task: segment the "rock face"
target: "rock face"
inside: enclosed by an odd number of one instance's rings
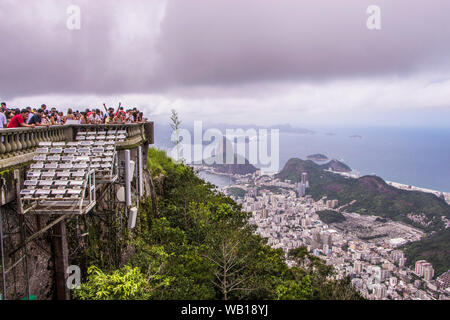
[[[204,161],[204,164],[212,163],[214,164],[209,165],[214,168],[218,172],[222,173],[237,174],[242,175],[251,174],[257,171],[258,169],[250,163],[247,159],[242,156],[235,153],[232,145],[230,141],[224,138],[222,142],[219,146],[216,151],[216,155]],[[234,161],[227,161],[228,158]]]
[[[27,281],[30,294],[36,296],[38,300],[45,300],[52,299],[54,294],[54,262],[51,254],[52,250],[51,240],[44,236],[33,241],[27,244],[28,259],[27,264],[25,258],[18,262],[24,255],[24,250],[22,249],[11,255],[7,254],[20,247],[21,243],[20,233],[13,233],[7,235],[4,241],[5,259],[5,269],[10,271],[6,275],[6,299],[11,300],[16,300],[24,298],[28,296]],[[3,209],[3,234],[18,230],[19,223],[18,216],[14,211]],[[27,217],[27,224],[28,228],[35,230],[37,221],[34,217]],[[40,222],[43,225],[47,224],[47,219],[42,218]],[[29,238],[31,230],[27,230],[27,235]],[[25,267],[28,266],[28,271]]]

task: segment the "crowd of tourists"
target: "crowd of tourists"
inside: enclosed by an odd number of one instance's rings
[[[117,109],[103,105],[104,110],[98,109],[87,109],[80,111],[69,108],[66,113],[58,110],[55,107],[49,108],[44,104],[39,108],[35,108],[27,107],[22,109],[18,108],[8,108],[5,102],[2,101],[0,111],[0,128],[8,128],[31,127],[59,125],[72,124],[119,124],[138,123],[148,121],[143,116],[143,112],[140,112],[136,107],[125,109],[120,102]]]

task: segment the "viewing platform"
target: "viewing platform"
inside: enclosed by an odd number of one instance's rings
[[[142,145],[145,160],[148,153],[148,145],[154,143],[154,122],[146,122],[144,123],[122,124],[91,124],[83,125],[79,124],[61,125],[57,125],[48,127],[5,129],[0,129],[0,205],[4,205],[16,199],[16,188],[15,184],[17,177],[14,176],[14,171],[19,170],[22,183],[24,180],[25,172],[29,166],[33,163],[33,158],[38,155],[37,151],[42,143],[54,143],[63,142],[67,143],[76,141],[78,133],[83,132],[100,131],[107,132],[112,130],[125,132],[126,139],[116,142],[116,149],[119,154],[123,150],[133,150]]]
[[[106,239],[105,250],[112,253],[110,263],[116,265],[120,263],[120,249],[116,244],[124,242],[124,233],[135,229],[141,200],[151,193],[150,174],[147,169],[148,148],[154,141],[154,122],[126,124],[94,124],[82,125],[76,124],[31,128],[0,129],[0,280],[3,298],[13,299],[31,294],[42,289],[42,279],[51,282],[55,289],[55,296],[63,301],[69,299],[70,291],[67,286],[67,269],[72,263],[70,254],[79,249],[71,247],[71,238],[86,247],[90,241],[87,236],[94,229]],[[54,268],[47,268],[50,260]],[[33,268],[29,268],[32,260]]]

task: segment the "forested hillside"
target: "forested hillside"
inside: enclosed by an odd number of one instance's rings
[[[407,264],[413,267],[416,261],[421,260],[426,260],[432,263],[435,270],[435,276],[438,276],[449,270],[450,262],[450,229],[446,229],[435,233],[419,241],[409,243],[403,247],[404,250],[407,257]]]
[[[353,204],[346,207],[346,211],[378,216],[404,222],[419,228],[427,232],[434,231],[439,231],[445,227],[440,216],[445,216],[450,219],[450,206],[442,199],[437,197],[433,194],[422,192],[401,190],[389,185],[382,179],[376,176],[364,176],[358,179],[349,179],[337,174],[324,171],[320,166],[309,160],[306,161],[294,158],[289,160],[278,176],[282,180],[288,179],[294,182],[300,181],[302,172],[307,172],[310,188],[307,189],[307,193],[317,200],[327,195],[328,199],[338,199],[340,205],[347,204],[354,200],[356,200]],[[411,213],[425,215],[426,225],[416,223],[407,216]]]
[[[285,262],[283,251],[273,249],[267,245],[265,240],[254,234],[254,227],[248,224],[249,214],[245,212],[230,198],[217,191],[214,186],[198,178],[190,167],[174,163],[161,151],[150,149],[149,154],[149,167],[152,174],[157,195],[157,203],[155,207],[150,198],[140,206],[138,226],[129,237],[128,244],[132,253],[125,259],[122,268],[115,270],[102,270],[99,263],[92,261],[89,275],[75,295],[79,299],[361,299],[351,286],[348,279],[340,280],[330,280],[333,270],[318,258],[310,255],[304,247],[290,251],[291,258],[298,264],[290,269]]]

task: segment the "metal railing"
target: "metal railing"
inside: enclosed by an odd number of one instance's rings
[[[142,139],[142,141],[147,140],[153,144],[153,122],[146,123],[122,124],[92,124],[84,125],[80,124],[58,125],[48,127],[26,128],[0,129],[0,160],[7,159],[34,152],[41,142],[73,141],[77,132],[101,130],[99,131],[112,130],[127,130],[127,140],[136,142]],[[151,133],[149,137],[149,132]]]

